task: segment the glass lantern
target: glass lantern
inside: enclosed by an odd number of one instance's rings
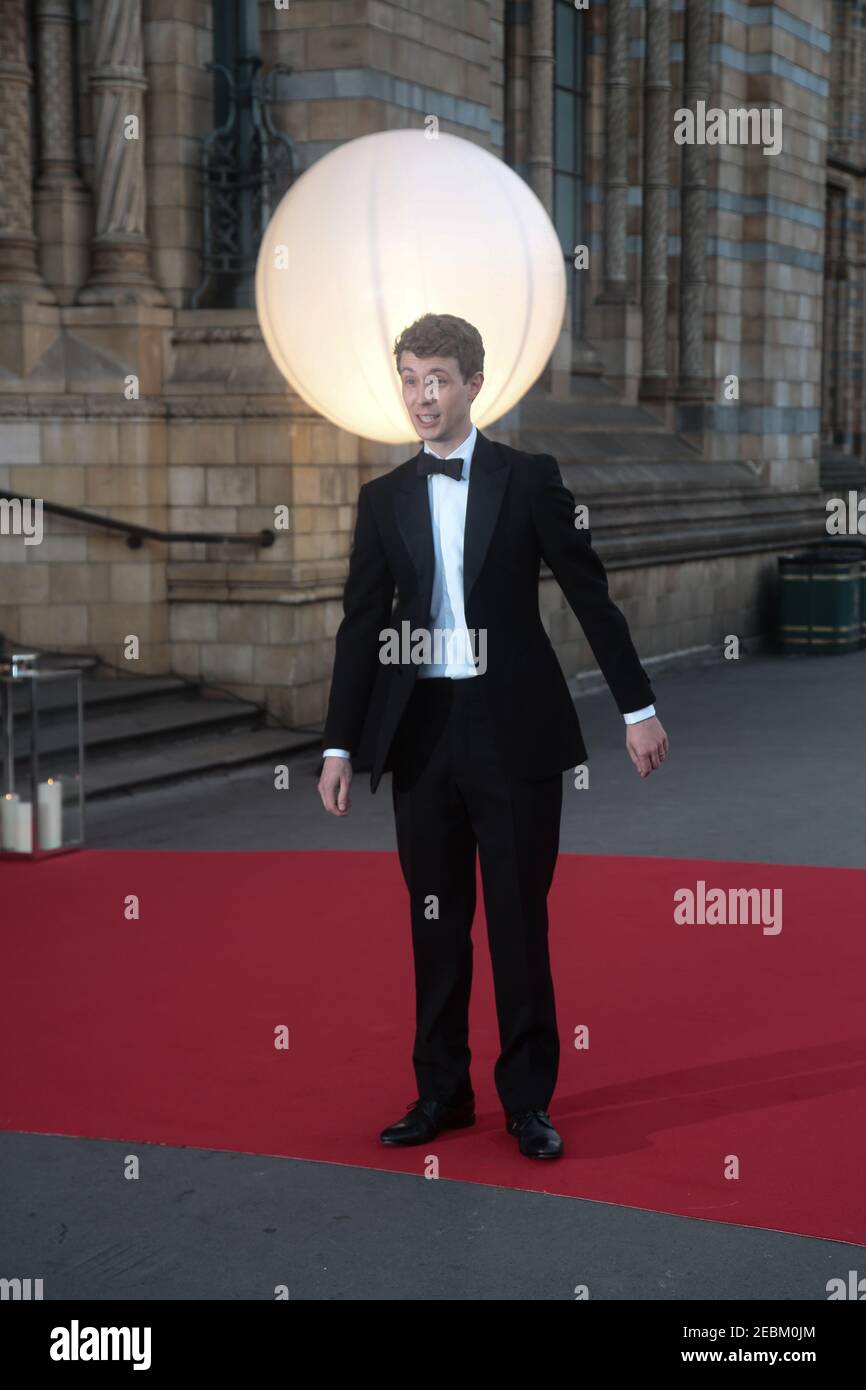
[[[0,858],[36,860],[77,848],[84,844],[83,725],[81,670],[38,668],[36,653],[15,653],[0,660]]]

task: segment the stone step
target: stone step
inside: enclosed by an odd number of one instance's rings
[[[866,490],[866,464],[859,456],[851,454],[835,446],[824,446],[821,451],[820,466],[820,482],[823,489],[841,491],[848,489]]]
[[[604,428],[614,428],[619,432],[634,430],[665,436],[666,431],[653,415],[638,406],[628,405],[613,397],[563,401],[549,398],[534,398],[530,396],[520,405],[520,432],[552,429],[582,434]]]
[[[319,732],[266,726],[267,713],[255,704],[214,692],[212,699],[202,684],[171,675],[95,675],[99,659],[80,653],[73,662],[82,672],[85,752],[84,783],[86,798],[110,796],[218,773],[249,764],[263,763],[321,745]],[[53,775],[72,779],[77,771],[77,726],[73,682],[48,682],[40,688],[40,779]],[[23,718],[16,727],[15,754],[17,780],[23,785],[29,770],[29,727]],[[39,666],[45,670],[74,664],[62,654],[39,652]],[[17,699],[26,699],[26,693],[16,686]],[[67,793],[74,802],[74,786]]]
[[[82,699],[86,718],[91,709],[106,709],[113,706],[127,707],[131,704],[167,695],[197,697],[198,685],[173,676],[124,676],[116,678],[84,676],[82,680]],[[75,683],[71,681],[47,681],[40,685],[39,702],[40,713],[52,718],[59,714],[66,715],[75,708]],[[29,693],[25,687],[16,685],[13,689],[13,701],[15,709],[27,709],[29,701]]]
[[[571,432],[542,429],[520,430],[518,447],[529,453],[551,454],[562,464],[613,461],[624,463],[695,461],[701,457],[700,452],[677,435],[650,431],[622,431],[617,428],[605,431]]]
[[[601,400],[621,400],[620,393],[606,381],[600,372],[586,373],[572,372],[569,384],[568,394],[570,398],[584,401]],[[538,399],[553,400],[561,398],[551,394],[541,386],[531,388],[523,402]]]
[[[163,696],[150,703],[139,703],[133,708],[110,709],[85,716],[85,744],[88,758],[96,751],[111,750],[114,755],[123,754],[143,743],[173,741],[198,736],[216,729],[257,728],[266,716],[256,706],[240,701]],[[67,718],[46,722],[40,731],[40,743],[45,759],[44,772],[50,776],[49,757],[59,771],[72,763],[77,737],[77,725],[75,719]],[[24,762],[30,745],[26,730],[15,741],[16,762]]]
[[[87,801],[217,774],[257,763],[267,764],[277,759],[283,760],[307,748],[318,748],[321,741],[318,735],[283,729],[263,729],[231,734],[223,733],[166,747],[158,745],[141,754],[115,759],[98,756],[86,764],[84,782]]]

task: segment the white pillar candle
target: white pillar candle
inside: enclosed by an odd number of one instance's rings
[[[38,844],[40,849],[50,849],[59,847],[62,842],[62,785],[52,778],[38,786]]]
[[[20,799],[17,793],[5,793],[0,801],[0,847],[10,851],[17,848],[17,809]]]
[[[17,805],[17,828],[15,849],[23,853],[32,853],[32,803],[19,801]]]

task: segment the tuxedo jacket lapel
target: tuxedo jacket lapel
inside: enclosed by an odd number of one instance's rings
[[[468,602],[471,591],[482,569],[497,520],[509,475],[509,466],[491,441],[478,430],[470,470],[464,538],[463,570],[464,574],[464,607]],[[424,612],[429,613],[435,564],[431,518],[426,477],[418,475],[414,457],[406,469],[400,485],[394,496],[396,522],[419,576],[419,586]]]
[[[482,569],[493,534],[507,485],[510,468],[492,442],[478,430],[470,472],[464,540],[463,570],[464,576],[464,608],[468,603],[472,589]]]
[[[419,577],[419,589],[423,612],[428,613],[431,601],[435,562],[431,519],[426,476],[418,475],[414,457],[405,468],[399,486],[394,494],[394,507],[396,523]]]

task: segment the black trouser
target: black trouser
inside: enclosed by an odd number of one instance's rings
[[[471,929],[476,900],[475,855],[479,854],[500,1037],[500,1052],[493,1076],[505,1113],[548,1108],[558,1073],[559,1043],[548,951],[547,896],[558,854],[562,791],[562,773],[530,781],[513,775],[495,746],[486,701],[486,674],[465,679],[419,678],[397,733],[392,759],[392,788],[400,863],[409,892],[416,987],[416,1032],[412,1059],[420,1096],[454,1104],[471,1096],[468,1018],[473,956]]]

